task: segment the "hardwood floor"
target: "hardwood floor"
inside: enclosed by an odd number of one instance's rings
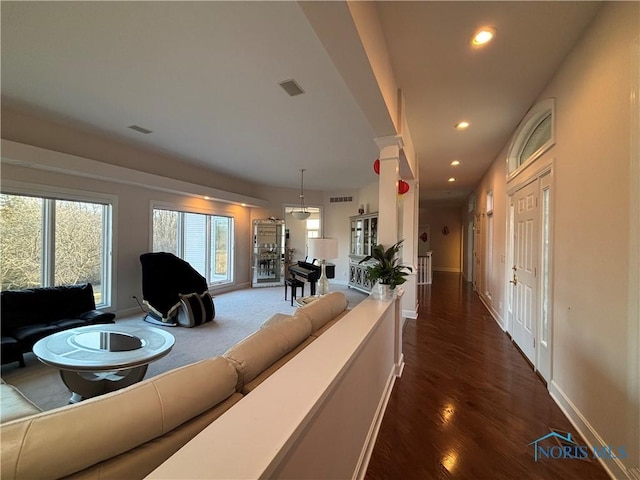
[[[572,433],[573,439],[580,445],[585,445],[548,393],[544,384],[508,337],[491,317],[470,286],[459,274],[435,273],[432,286],[420,286],[420,307],[418,320],[409,320],[405,327],[403,345],[406,364],[402,376],[397,380],[387,408],[366,475],[368,480],[415,479],[603,479],[609,478],[597,460],[542,458],[535,462],[532,442],[554,429]],[[556,445],[551,437],[540,444],[549,447]]]

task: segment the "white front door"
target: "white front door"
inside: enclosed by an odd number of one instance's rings
[[[537,280],[540,244],[539,225],[539,211],[538,200],[539,182],[537,179],[516,192],[510,199],[514,210],[513,233],[513,258],[511,288],[513,289],[513,309],[512,338],[533,365],[536,366],[536,332],[538,312],[538,280]]]

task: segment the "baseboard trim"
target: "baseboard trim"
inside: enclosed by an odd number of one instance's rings
[[[501,315],[497,312],[490,306],[482,294],[478,294],[478,296],[481,301],[491,316],[496,322],[503,331],[507,331],[506,330],[503,319],[502,319]]]
[[[212,296],[214,296],[217,294],[221,294],[231,292],[237,290],[251,288],[252,286],[250,282],[244,282],[236,284],[229,284],[218,286],[209,287],[209,291]]]
[[[415,310],[402,310],[402,314],[403,318],[417,319],[418,317],[418,313],[417,309]]]
[[[397,377],[401,377],[405,366],[404,358],[404,354],[401,354],[401,357],[399,362],[395,367],[395,376]]]
[[[146,315],[146,312],[142,311],[140,307],[138,306],[133,306],[135,307],[125,308],[127,309],[118,310],[115,312],[116,316],[116,322],[118,318],[134,316],[134,315],[139,314],[143,317]]]
[[[398,376],[397,372],[398,366],[394,364],[394,366],[387,380],[386,386],[376,411],[373,421],[371,425],[362,451],[352,478],[363,480],[365,477],[371,457],[388,403],[392,392],[395,381]],[[405,363],[401,360],[400,375]]]
[[[585,441],[590,449],[593,451],[594,445],[599,449],[608,446],[585,417],[578,409],[560,387],[552,380],[549,386],[549,392],[552,398],[562,411],[575,429]],[[609,462],[604,462],[600,457],[596,458],[603,467],[608,475],[613,479],[624,479],[635,480],[631,473],[619,459],[613,459]]]

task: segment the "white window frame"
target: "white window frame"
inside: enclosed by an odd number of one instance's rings
[[[518,127],[514,135],[513,140],[509,148],[507,158],[507,183],[522,172],[551,148],[555,145],[555,98],[550,98],[541,101],[531,108]],[[527,158],[522,161],[520,157],[528,141],[533,133],[543,120],[544,120],[551,114],[551,136],[547,141]]]
[[[7,180],[3,180],[0,191],[4,194],[28,196],[39,198],[103,204],[108,207],[103,218],[103,250],[102,254],[104,261],[102,273],[102,287],[101,302],[95,305],[99,309],[111,307],[115,301],[115,291],[114,287],[115,277],[113,266],[116,261],[116,233],[118,196],[68,188]],[[43,260],[41,282],[43,286],[50,286],[53,275],[53,265],[48,261],[55,253],[55,246],[48,239],[43,238]],[[43,226],[43,237],[49,237],[50,229],[55,221],[54,215],[49,215],[45,213],[44,220],[48,224]],[[45,201],[45,210],[48,205]]]
[[[154,201],[150,201],[150,210],[149,251],[153,251],[153,213],[155,209],[169,210],[181,213],[202,214],[211,217],[216,216],[230,218],[232,224],[230,229],[229,250],[231,257],[229,264],[229,279],[215,282],[210,282],[207,277],[207,283],[210,290],[215,290],[216,287],[221,287],[234,284],[236,280],[235,275],[235,240],[236,218],[232,213],[215,209],[201,208],[194,206],[187,206],[179,204]],[[178,251],[178,255],[181,259],[184,254],[184,250],[182,230],[183,230],[184,216],[179,222]],[[208,219],[206,233],[208,250],[210,243],[210,224]],[[210,273],[211,252],[209,252],[206,261],[206,271]]]
[[[493,213],[494,205],[494,196],[493,191],[488,191],[486,195],[486,211],[487,215],[491,215]]]

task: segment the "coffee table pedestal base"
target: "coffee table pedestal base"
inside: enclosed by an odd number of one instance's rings
[[[61,370],[60,373],[62,380],[72,393],[69,403],[76,403],[86,399],[114,391],[129,386],[142,380],[147,370],[148,365],[143,365],[129,369],[116,371],[94,372],[81,372],[65,370]]]

